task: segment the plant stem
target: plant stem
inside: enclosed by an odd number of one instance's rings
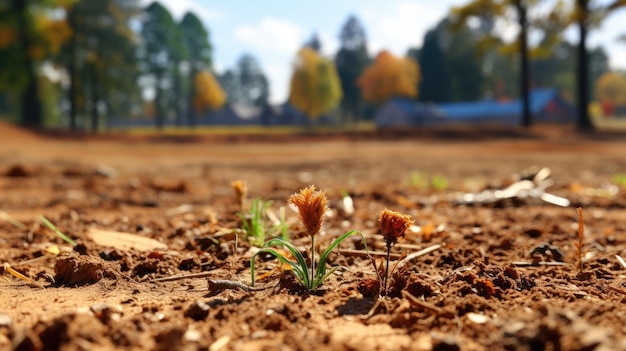
[[[387,254],[386,261],[385,278],[383,291],[385,294],[386,296],[387,292],[387,288],[389,275],[389,270],[390,252],[391,246],[388,242],[387,244]]]
[[[314,286],[315,285],[314,281],[315,275],[315,239],[314,241],[315,236],[313,235],[311,235],[311,282]]]

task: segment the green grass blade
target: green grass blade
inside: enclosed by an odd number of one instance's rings
[[[251,259],[251,286],[254,286],[255,280],[255,259],[258,254],[263,253],[269,253],[275,256],[278,260],[284,264],[287,264],[291,266],[294,273],[298,280],[301,280],[301,283],[304,283],[302,279],[304,273],[297,263],[288,259],[279,253],[275,250],[270,248],[263,248],[253,255]]]
[[[353,230],[344,234],[333,241],[323,252],[320,257],[319,263],[317,268],[316,277],[316,281],[321,285],[325,279],[330,275],[326,273],[326,261],[329,255],[332,251],[335,248],[342,242],[352,235],[359,234],[365,246],[366,251],[368,250],[365,238],[361,232],[357,230]]]
[[[312,283],[309,276],[309,270],[303,255],[297,248],[290,243],[280,238],[275,238],[270,240],[266,243],[265,247],[272,246],[283,246],[287,248],[296,259],[299,267],[302,268],[302,272],[304,273],[303,285],[308,289],[310,289]]]
[[[39,217],[42,222],[50,229],[54,232],[62,239],[74,247],[77,246],[77,243],[62,232],[44,216],[40,215]]]

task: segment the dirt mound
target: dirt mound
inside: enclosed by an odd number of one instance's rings
[[[27,129],[16,125],[7,121],[0,120],[0,144],[5,143],[25,142],[40,141],[42,138],[42,136],[33,131]]]

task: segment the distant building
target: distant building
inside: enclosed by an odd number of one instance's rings
[[[395,99],[389,101],[378,110],[375,116],[375,120],[378,127],[386,127],[407,125],[418,126],[451,123],[496,123],[514,125],[521,125],[522,103],[520,99],[504,102],[489,100],[470,102],[448,103],[436,105],[427,105],[406,100]],[[568,102],[554,89],[537,89],[530,92],[530,107],[533,123],[563,123],[575,121],[575,108]]]
[[[378,109],[374,115],[374,120],[377,126],[383,128],[390,127],[413,126],[422,126],[445,123],[443,116],[434,105],[419,103],[411,100],[398,98],[390,100]]]

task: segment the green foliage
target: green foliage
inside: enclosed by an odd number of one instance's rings
[[[414,50],[409,52],[409,56],[412,56],[419,64],[422,74],[422,79],[419,83],[419,101],[439,103],[449,101],[450,97],[450,84],[451,78],[448,72],[449,69],[446,60],[446,56],[441,48],[440,37],[435,30],[431,30],[426,33],[421,50]]]
[[[238,59],[235,69],[225,71],[220,78],[220,82],[227,93],[228,101],[232,104],[238,104],[248,106],[256,106],[261,107],[268,104],[269,94],[269,83],[256,58],[250,54],[244,54]]]
[[[341,102],[342,113],[346,116],[346,122],[354,122],[363,113],[364,104],[360,90],[356,83],[358,78],[369,64],[370,60],[368,55],[365,30],[357,18],[351,15],[340,31],[340,36],[341,46],[335,57],[335,62],[343,93],[343,98]]]
[[[142,45],[140,51],[141,62],[146,75],[152,76],[153,80],[152,85],[155,91],[154,103],[155,111],[155,123],[158,128],[162,127],[165,121],[165,115],[169,111],[180,113],[179,107],[180,101],[177,92],[172,89],[165,93],[165,86],[181,86],[180,79],[179,64],[189,56],[183,38],[183,33],[169,11],[160,2],[153,2],[144,11],[145,20],[142,25]]]
[[[344,234],[333,241],[322,253],[316,268],[313,272],[314,263],[312,263],[310,268],[307,264],[303,254],[290,243],[282,239],[278,238],[273,239],[267,242],[264,247],[252,256],[250,270],[251,268],[251,285],[254,286],[255,280],[255,259],[258,254],[263,253],[269,253],[275,256],[280,262],[289,266],[292,270],[297,280],[302,286],[308,290],[312,290],[316,289],[323,284],[326,279],[338,268],[336,266],[327,272],[326,262],[330,253],[342,242],[352,235],[359,234],[367,250],[365,238],[360,231],[354,230]],[[291,254],[295,259],[295,261],[291,260],[269,246],[282,246],[288,249]]]
[[[195,109],[193,105],[193,98],[198,95],[194,83],[194,79],[200,71],[211,71],[213,62],[212,57],[213,49],[209,39],[209,32],[195,13],[187,12],[183,17],[179,25],[182,36],[183,43],[188,55],[186,59],[189,67],[189,72],[186,78],[188,82],[187,88],[179,87],[179,94],[182,98],[179,100],[187,102],[187,125],[195,125]]]
[[[618,174],[613,175],[611,179],[613,183],[621,188],[625,188],[626,190],[626,174],[622,173],[618,173]]]
[[[254,198],[250,205],[250,209],[246,212],[237,214],[241,221],[242,225],[242,229],[245,233],[248,241],[254,245],[260,246],[264,245],[267,237],[274,237],[281,236],[283,240],[288,241],[289,237],[287,232],[288,226],[285,220],[285,208],[281,206],[279,213],[279,219],[273,214],[273,220],[268,217],[268,211],[273,201],[264,201],[259,198]]]
[[[242,223],[242,228],[246,234],[249,242],[255,245],[262,245],[265,243],[266,233],[266,226],[267,219],[266,212],[267,208],[271,205],[271,201],[264,201],[259,198],[256,198],[251,201],[250,210],[246,213],[237,213]]]
[[[304,113],[313,119],[319,118],[322,114],[327,113],[334,109],[340,101],[342,96],[341,85],[333,62],[322,57],[315,51],[308,47],[304,47],[298,53],[291,80],[290,89],[289,101],[295,108]]]
[[[86,124],[79,121],[81,117],[90,117],[92,130],[97,131],[101,123],[101,113],[104,107],[109,114],[117,113],[124,114],[139,100],[139,90],[136,83],[138,72],[136,52],[137,35],[130,27],[131,21],[136,19],[140,11],[139,0],[103,0],[101,1],[80,1],[68,10],[67,16],[73,35],[64,45],[56,60],[68,73],[70,84],[69,92],[70,114],[70,128],[74,129],[80,124]]]

